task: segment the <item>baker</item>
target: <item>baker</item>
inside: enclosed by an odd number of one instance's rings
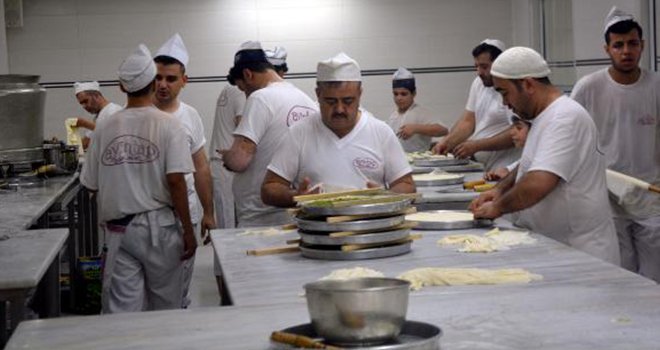
[[[289,127],[318,111],[318,106],[306,94],[280,77],[268,61],[260,43],[251,41],[242,44],[235,56],[233,66],[228,77],[230,83],[237,85],[248,96],[241,121],[234,133],[234,139],[230,149],[220,151],[226,167],[235,172],[233,191],[236,203],[237,227],[268,226],[289,223],[292,217],[284,210],[262,203],[260,189],[267,167],[280,143],[284,139]]]
[[[532,122],[518,167],[511,172],[491,190],[482,194],[470,204],[475,217],[495,219],[503,214],[511,213],[515,224],[540,233],[614,264],[620,264],[619,248],[609,206],[603,206],[607,201],[607,192],[605,176],[605,158],[598,146],[598,132],[590,116],[577,102],[563,95],[561,90],[552,85],[548,77],[550,70],[544,59],[534,50],[523,47],[515,47],[507,50],[494,61],[491,71],[495,88],[502,96],[505,102],[519,117]]]
[[[109,116],[122,109],[122,107],[107,100],[100,91],[100,84],[96,81],[89,81],[85,82],[78,82],[74,83],[74,94],[79,104],[89,113],[93,115],[93,120],[80,117],[75,118],[75,122],[70,125],[74,127],[81,127],[87,129],[82,139],[82,145],[84,149],[88,148],[94,130],[97,122]]]
[[[639,66],[644,46],[641,27],[631,15],[613,7],[607,17],[604,25],[605,51],[610,58],[611,65],[580,79],[575,86],[571,96],[588,110],[598,129],[600,146],[605,154],[607,168],[624,173],[656,185],[660,184],[660,124],[658,120],[660,113],[660,76],[656,73],[649,72]],[[660,195],[636,188],[622,198],[611,201],[620,247],[623,267],[660,282]]]
[[[440,124],[435,116],[427,109],[415,102],[416,92],[417,93],[414,75],[410,71],[405,68],[401,67],[393,74],[392,85],[393,98],[396,105],[396,108],[389,117],[388,124],[398,136],[401,144],[406,152],[422,152],[430,150],[432,137],[437,137],[447,135],[447,128]]]
[[[269,165],[261,188],[262,200],[267,204],[283,207],[294,206],[293,196],[309,193],[311,184],[321,183],[344,188],[360,188],[386,186],[395,192],[408,193],[416,191],[411,175],[411,170],[402,148],[393,132],[388,125],[376,118],[366,110],[359,107],[362,90],[360,69],[357,62],[345,54],[341,53],[333,57],[318,63],[316,93],[320,110],[292,127]]]
[[[478,76],[473,81],[470,89],[466,106],[462,115],[451,128],[448,135],[436,144],[433,149],[433,153],[444,154],[450,152],[459,158],[466,158],[474,156],[477,161],[483,163],[486,171],[507,166],[520,157],[520,151],[515,149],[510,134],[510,118],[512,113],[502,102],[502,97],[493,89],[493,80],[490,72],[492,63],[505,48],[504,42],[494,39],[485,39],[471,51]]]
[[[127,94],[126,108],[100,121],[80,176],[81,183],[91,191],[98,191],[99,219],[105,226],[107,251],[103,279],[102,301],[104,313],[127,312],[182,308],[183,262],[193,256],[197,247],[189,212],[185,175],[194,170],[189,148],[187,133],[179,121],[170,115],[155,108],[152,103],[155,86],[156,67],[148,49],[142,44],[121,63],[118,74],[121,90]]]
[[[179,96],[187,81],[186,69],[189,62],[189,55],[181,37],[177,32],[165,42],[156,53],[154,60],[157,68],[156,81],[156,93],[154,97],[154,105],[162,111],[170,113],[182,123],[187,133],[189,142],[189,150],[192,156],[195,169],[195,173],[186,175],[187,191],[192,223],[196,234],[200,235],[198,243],[207,235],[209,230],[215,228],[215,213],[213,208],[212,183],[210,169],[204,146],[206,142],[202,120],[196,109],[180,100]],[[188,296],[188,289],[193,273],[194,257],[185,261],[184,298],[184,308],[190,303]]]

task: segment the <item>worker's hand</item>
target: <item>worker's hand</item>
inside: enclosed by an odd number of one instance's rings
[[[505,167],[506,168],[499,168],[492,171],[486,172],[484,175],[484,179],[488,181],[497,181],[502,179],[508,175],[509,174],[509,170]]]
[[[494,201],[490,201],[485,203],[477,208],[478,209],[473,210],[474,218],[477,219],[496,219],[502,215],[501,211]]]
[[[474,212],[487,202],[491,202],[496,200],[500,197],[500,193],[498,189],[494,187],[494,189],[482,193],[470,203],[469,208],[470,211]]]
[[[310,187],[311,183],[311,181],[309,177],[304,177],[300,182],[298,188],[297,195],[318,194],[321,190],[321,186],[314,186]]]
[[[455,157],[463,159],[464,158],[468,158],[478,151],[477,144],[473,141],[466,141],[458,145],[453,149],[453,153]]]
[[[445,155],[449,152],[449,149],[448,144],[445,139],[444,139],[435,144],[435,145],[432,150],[432,153],[436,154]]]
[[[181,255],[181,260],[187,260],[194,256],[197,246],[197,241],[192,231],[188,232],[184,232],[183,237],[184,246],[184,250],[182,256]]]
[[[216,223],[214,215],[204,215],[201,222],[201,238],[204,244],[205,245],[209,243],[210,243],[210,230],[217,228]]]
[[[409,125],[405,125],[401,126],[397,133],[397,136],[402,139],[405,140],[409,139],[411,137],[416,133],[416,129],[414,125],[407,124]]]

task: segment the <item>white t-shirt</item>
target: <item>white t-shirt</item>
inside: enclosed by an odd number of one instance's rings
[[[469,140],[476,140],[491,137],[496,135],[507,129],[511,126],[511,117],[513,114],[503,103],[502,97],[494,88],[485,86],[480,78],[476,77],[471,85],[467,103],[465,109],[475,113],[475,129]],[[504,167],[513,162],[520,157],[521,150],[514,148],[498,151],[484,151],[475,153],[475,158],[480,162],[484,164],[486,171]]]
[[[396,136],[388,126],[365,110],[361,109],[361,116],[352,131],[341,139],[322,123],[321,115],[317,113],[289,129],[288,137],[281,144],[268,169],[297,186],[304,177],[309,177],[313,185],[320,183],[337,188],[366,188],[366,178],[382,185],[389,184],[412,171],[406,157]]]
[[[172,205],[166,174],[173,173],[188,173],[194,170],[193,163],[190,155],[188,135],[181,123],[169,114],[152,106],[146,107],[124,109],[100,121],[98,125],[98,132],[86,156],[80,178],[81,183],[87,188],[98,191],[100,213],[99,217],[102,222],[123,217],[127,215],[150,211]]]
[[[203,148],[206,142],[205,138],[203,125],[201,117],[196,109],[180,101],[179,108],[173,114],[183,125],[186,131],[189,135],[189,146],[190,154],[193,155]],[[186,181],[191,220],[194,225],[201,221],[202,213],[201,204],[196,193],[194,175],[190,173],[185,176]]]
[[[287,133],[288,127],[314,113],[318,111],[318,105],[303,92],[288,82],[275,82],[252,93],[247,100],[242,119],[233,135],[241,135],[253,141],[257,146],[256,152],[250,164],[244,172],[235,174],[233,189],[236,202],[238,224],[242,227],[253,226],[274,225],[289,222],[290,218],[284,209],[266,205],[261,201],[260,191],[267,167],[280,143]]]
[[[533,120],[520,161],[516,181],[520,181],[521,177],[532,171],[544,171],[552,173],[561,178],[556,188],[538,203],[531,207],[513,214],[516,223],[610,262],[619,264],[619,253],[618,242],[609,206],[604,204],[608,201],[605,173],[605,161],[603,153],[598,148],[598,135],[595,125],[584,108],[566,96],[560,96]]]
[[[95,117],[95,123],[97,124],[102,120],[119,111],[124,108],[117,104],[110,102],[104,107],[103,107]],[[85,132],[85,136],[91,138],[89,139],[93,138],[93,134],[94,130],[86,130]]]
[[[427,125],[432,124],[439,124],[439,122],[428,109],[420,106],[416,103],[414,103],[402,114],[397,110],[393,111],[387,123],[396,134],[402,126],[408,124],[423,124]],[[412,152],[429,151],[432,137],[418,134],[415,134],[406,140],[402,139],[399,140],[404,149],[405,152]]]
[[[221,159],[216,150],[229,149],[233,142],[233,133],[236,128],[235,121],[236,117],[242,115],[245,105],[246,98],[244,93],[234,85],[227,84],[219,96],[217,100],[216,108],[210,147],[209,151],[210,155],[209,159]]]
[[[630,175],[650,183],[660,184],[660,75],[643,70],[636,84],[622,85],[613,80],[608,72],[608,67],[579,79],[575,86],[571,97],[585,107],[591,115],[598,129],[601,149],[605,152],[607,168]],[[617,205],[614,210],[618,216],[629,217],[648,217],[660,215],[660,200],[659,195],[637,188],[631,197],[639,201],[626,206],[626,213]]]

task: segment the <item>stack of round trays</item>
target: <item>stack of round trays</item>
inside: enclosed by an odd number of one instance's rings
[[[303,203],[301,213],[295,219],[299,229],[302,255],[309,258],[332,260],[355,260],[386,257],[404,254],[411,250],[411,243],[408,239],[410,227],[404,225],[405,219],[404,211],[411,207],[412,199],[403,199],[398,201],[370,204],[360,204],[339,207],[325,206],[314,206]],[[336,222],[328,218],[338,216],[359,216],[356,220]],[[347,245],[358,245],[357,249],[346,250]]]

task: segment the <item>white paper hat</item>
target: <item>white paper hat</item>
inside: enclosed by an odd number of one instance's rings
[[[176,33],[166,41],[159,49],[154,57],[162,56],[166,56],[171,57],[177,60],[182,63],[184,67],[187,67],[189,61],[189,57],[188,52],[185,46],[181,37],[178,33]]]
[[[268,60],[272,65],[276,66],[280,66],[286,63],[287,53],[286,49],[282,47],[277,46],[272,50],[265,50],[265,53]]]
[[[538,78],[547,77],[551,72],[547,63],[540,54],[531,48],[523,47],[513,47],[508,49],[498,56],[491,66],[491,75],[503,79],[520,79],[528,77],[533,78]]]
[[[94,81],[89,81],[87,82],[75,82],[74,85],[74,95],[76,95],[81,92],[88,91],[100,91],[100,86],[98,82]]]
[[[501,51],[505,51],[506,50],[506,46],[502,41],[495,39],[488,39],[488,38],[484,40],[479,44],[485,44],[496,47],[497,48]]]
[[[620,10],[615,6],[613,6],[605,19],[605,23],[603,33],[606,33],[609,28],[613,25],[620,22],[628,20],[634,20],[634,17],[630,14],[624,12]]]
[[[403,67],[400,67],[393,75],[393,80],[403,80],[414,79],[414,76],[412,72]]]
[[[343,52],[342,52],[326,60],[320,61],[317,65],[317,82],[343,81],[361,81],[361,72],[358,63]]]
[[[121,84],[127,92],[135,92],[145,87],[152,82],[156,75],[156,67],[149,50],[144,44],[140,44],[121,64],[118,70],[118,77]]]

